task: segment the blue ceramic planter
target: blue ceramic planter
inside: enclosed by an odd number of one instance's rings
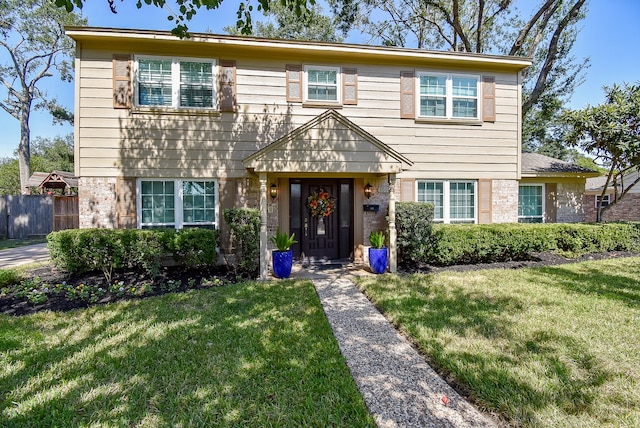
[[[372,271],[377,274],[381,274],[386,272],[388,264],[388,248],[384,247],[380,249],[373,248],[369,248],[369,263]]]
[[[273,272],[276,277],[281,278],[288,278],[291,274],[293,259],[293,253],[291,249],[287,251],[272,251]]]

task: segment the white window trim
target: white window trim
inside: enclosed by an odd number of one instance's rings
[[[217,69],[217,59],[205,58],[177,57],[151,56],[146,55],[137,55],[134,59],[134,106],[140,108],[157,108],[191,110],[218,110],[218,106]],[[171,60],[172,102],[170,106],[160,105],[145,105],[139,104],[139,86],[138,73],[139,67],[138,65],[140,60]],[[212,64],[212,86],[213,92],[212,96],[213,106],[209,107],[180,107],[180,62],[207,62]]]
[[[474,217],[465,219],[455,219],[454,223],[470,223],[477,224],[478,212],[478,195],[477,188],[478,190],[477,180],[440,180],[420,179],[416,181],[414,193],[417,201],[418,195],[418,187],[419,183],[443,183],[443,219],[434,219],[434,222],[447,224],[451,224],[450,209],[450,185],[453,183],[473,183],[474,189]]]
[[[415,101],[415,107],[416,117],[420,119],[445,120],[450,121],[477,121],[481,120],[482,101],[481,82],[481,76],[474,74],[450,73],[444,73],[440,71],[421,70],[416,72],[415,83],[416,92]],[[420,76],[434,76],[446,78],[445,103],[445,116],[426,116],[420,114],[420,107],[422,94],[420,92]],[[476,79],[476,87],[477,113],[475,117],[459,117],[453,116],[453,77],[472,78]],[[456,98],[467,98],[471,99],[475,97],[461,97]]]
[[[542,193],[542,212],[541,217],[542,223],[546,223],[546,187],[544,183],[519,183],[518,188],[518,212],[519,210],[519,198],[520,186],[540,187],[542,190],[541,195]],[[518,215],[518,222],[521,219],[525,219],[538,218],[538,216],[522,216]]]
[[[603,197],[604,202],[605,200],[606,205],[603,205],[603,207],[611,204],[611,195],[609,194],[605,194]],[[595,201],[594,207],[597,209],[599,205],[599,202],[601,195],[595,195],[594,201]]]
[[[166,178],[138,178],[136,181],[136,198],[137,228],[140,229],[143,227],[160,227],[173,226],[177,229],[181,229],[185,226],[191,227],[206,226],[212,226],[216,229],[219,229],[219,188],[217,179],[205,178],[188,178],[184,179]],[[174,185],[174,205],[175,223],[142,223],[142,210],[141,181],[173,181]],[[184,223],[183,202],[183,182],[201,181],[214,183],[214,197],[215,203],[214,222]]]
[[[303,102],[311,104],[321,104],[342,105],[342,74],[341,67],[316,65],[304,65],[303,68],[302,88],[303,92]],[[319,70],[336,71],[336,100],[317,100],[308,98],[308,70]]]

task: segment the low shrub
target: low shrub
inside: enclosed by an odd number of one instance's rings
[[[434,211],[434,205],[415,202],[398,202],[396,205],[396,221],[397,237],[398,259],[399,263],[405,265],[418,262],[423,259],[432,241],[432,222]]]
[[[189,266],[215,265],[217,258],[217,249],[219,245],[219,234],[218,230],[198,229],[194,228],[176,232],[171,229],[143,230],[131,229],[82,229],[58,231],[48,235],[48,246],[52,263],[60,269],[77,274],[98,270],[102,271],[106,280],[110,283],[114,271],[127,268],[143,270],[153,278],[158,275],[164,256],[172,256],[180,263]]]
[[[2,288],[16,284],[20,282],[23,276],[16,271],[12,269],[0,269],[0,288]]]
[[[640,240],[640,223],[604,223],[602,224],[530,224],[452,225],[434,225],[432,244],[423,254],[420,261],[436,265],[471,264],[531,259],[531,253],[551,251],[574,257],[590,253],[613,251],[630,251],[637,250]]]
[[[230,209],[225,209],[223,213],[224,219],[231,229],[231,240],[233,251],[235,258],[234,268],[237,275],[253,278],[257,277],[259,272],[260,240],[259,236],[260,226],[260,215],[259,210],[255,209],[241,208],[234,208]]]

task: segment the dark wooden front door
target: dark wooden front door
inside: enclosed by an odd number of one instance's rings
[[[296,234],[296,239],[300,242],[293,248],[295,257],[303,256],[318,259],[337,259],[348,258],[351,252],[353,239],[352,224],[353,185],[351,179],[290,179],[290,230]],[[311,214],[307,206],[309,195],[327,192],[335,201],[335,206],[331,214],[325,217],[316,217]]]

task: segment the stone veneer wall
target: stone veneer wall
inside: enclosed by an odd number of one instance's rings
[[[557,183],[557,207],[556,222],[560,223],[581,222],[585,221],[585,216],[583,199],[584,193],[584,183]]]
[[[623,199],[603,212],[603,221],[640,221],[640,194],[634,193],[628,193]],[[595,195],[585,195],[584,199],[585,221],[592,222],[596,221],[597,210],[595,206]]]
[[[116,177],[99,178],[93,177],[80,177],[78,186],[79,206],[79,228],[116,228],[118,220],[117,218]]]
[[[388,227],[387,218],[388,214],[389,186],[386,175],[377,179],[373,178],[369,180],[365,180],[365,184],[369,183],[373,188],[373,193],[370,199],[363,198],[363,204],[372,205],[379,205],[379,210],[377,213],[368,211],[364,212],[362,207],[355,207],[354,215],[359,215],[361,212],[363,216],[363,241],[364,246],[370,246],[369,237],[372,232],[381,231],[387,231]],[[397,202],[400,194],[400,180],[396,180],[395,193]],[[385,240],[385,244],[388,246],[389,242]]]
[[[503,223],[518,222],[518,198],[519,184],[517,180],[492,180],[492,223]]]

